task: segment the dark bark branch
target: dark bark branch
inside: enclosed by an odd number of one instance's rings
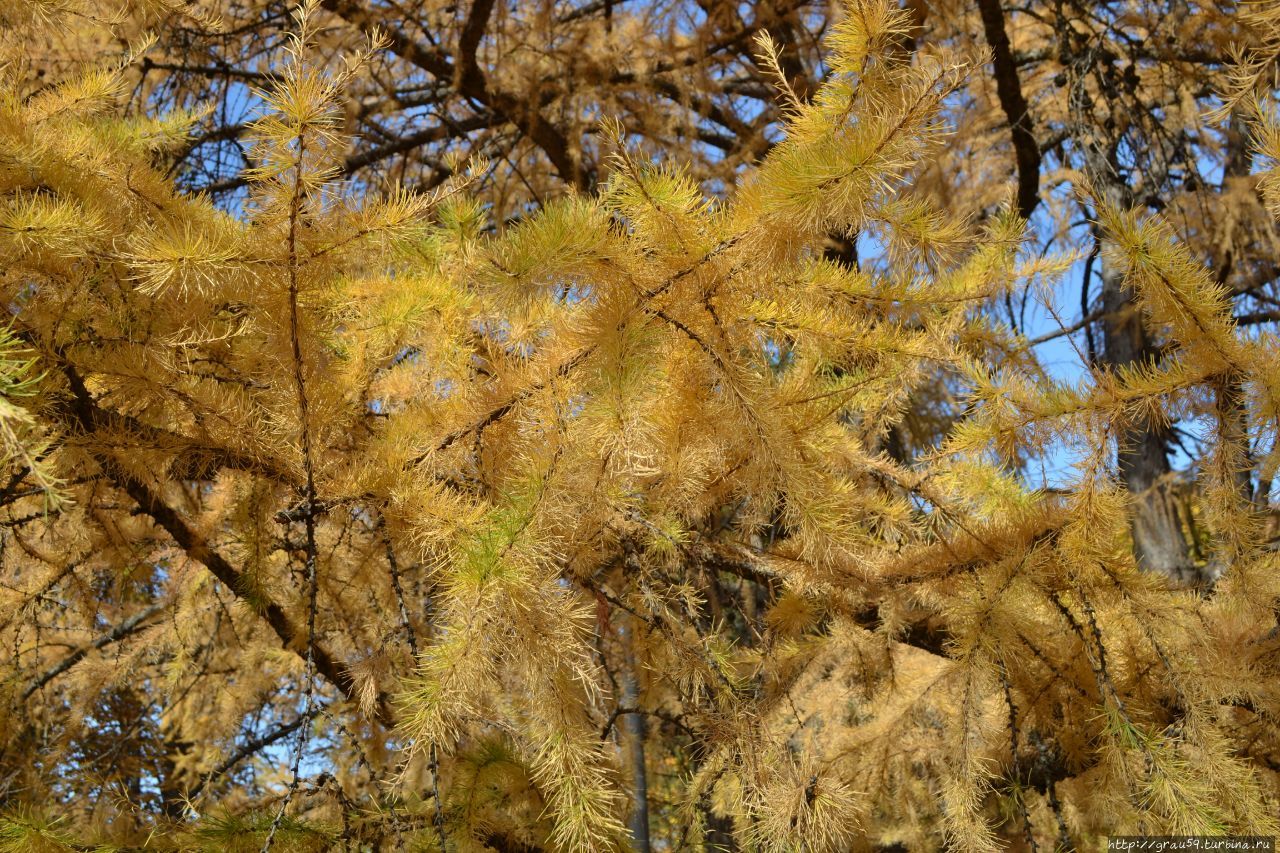
[[[190,558],[202,564],[238,597],[246,599],[250,585],[241,573],[216,551],[171,507],[146,485],[125,471],[113,459],[99,459],[110,479],[126,492],[161,528],[165,530]],[[277,602],[267,599],[256,608],[278,637],[283,647],[300,655],[306,654],[307,637]],[[353,680],[341,663],[326,649],[316,644],[313,653],[315,670],[349,699],[355,699],[356,689]],[[253,598],[261,600],[261,593],[255,592]],[[380,708],[380,717],[387,713]]]
[[[1280,310],[1271,310],[1269,311],[1262,311],[1252,312],[1236,316],[1234,319],[1237,326],[1244,326],[1257,325],[1272,322],[1280,321]]]
[[[150,487],[132,474],[108,453],[96,453],[95,457],[109,480],[124,492],[167,533],[189,558],[203,565],[237,597],[247,601],[253,599],[257,610],[278,637],[283,647],[301,656],[307,653],[307,636],[294,623],[281,605],[259,593],[249,594],[251,586],[242,573],[217,551]],[[63,371],[72,390],[71,413],[81,432],[91,433],[102,417],[83,380],[73,366],[64,362]],[[348,699],[353,701],[357,693],[354,682],[344,665],[326,649],[315,643],[313,653],[314,669]],[[390,723],[390,711],[380,698],[376,716],[384,723]]]
[[[1117,315],[1102,309],[1095,309],[1082,319],[1060,329],[1046,333],[1026,341],[1026,347],[1036,346],[1082,330],[1101,320],[1115,320]],[[1237,326],[1248,326],[1280,321],[1280,309],[1250,312],[1234,316],[1233,320]]]
[[[392,51],[406,61],[444,81],[454,81],[459,94],[472,99],[490,109],[518,128],[543,152],[565,182],[581,189],[588,189],[592,181],[574,155],[568,138],[543,117],[537,108],[522,98],[489,85],[484,76],[456,66],[442,51],[422,45],[410,38],[401,30],[386,27],[386,22],[354,0],[322,0],[323,7],[359,29],[370,32],[377,26],[387,37]],[[474,38],[477,46],[487,23],[488,12],[484,8],[485,3],[492,7],[492,0],[480,0],[469,19],[468,28],[480,27],[479,32],[464,30],[464,38]],[[470,58],[473,69],[478,70],[473,52]]]
[[[494,0],[474,0],[469,14],[460,35],[455,57],[454,72],[455,89],[461,91],[473,83],[485,86],[484,75],[477,62],[477,50],[488,26],[494,6]]]
[[[231,770],[235,765],[266,747],[286,737],[320,712],[318,708],[312,710],[311,714],[302,716],[244,744],[203,777],[187,794],[188,798],[194,799],[213,781]]]
[[[144,423],[133,417],[103,408],[94,404],[87,414],[93,421],[86,426],[92,431],[118,437],[127,435],[132,441],[125,446],[133,448],[152,447],[159,449],[171,448],[181,451],[180,470],[173,472],[177,479],[209,479],[219,469],[224,468],[242,471],[284,483],[292,480],[288,474],[265,461],[249,454],[213,445],[202,445],[200,439],[186,436]]]
[[[52,680],[70,669],[90,653],[124,639],[147,626],[147,620],[164,610],[162,604],[153,604],[124,621],[107,633],[102,635],[89,644],[76,650],[43,673],[29,685],[23,694],[24,701]]]
[[[1070,325],[1027,340],[1026,347],[1033,347],[1074,333],[1087,328],[1097,321],[1111,316],[1100,309],[1091,312],[1080,320]]]
[[[493,126],[494,118],[483,115],[452,122],[448,125],[436,125],[399,137],[395,141],[383,146],[373,148],[347,158],[343,165],[343,175],[350,175],[359,170],[397,155],[406,153],[427,144],[457,137],[462,133]]]
[[[1023,93],[1006,29],[1004,13],[999,0],[978,0],[986,39],[992,50],[995,80],[999,100],[1008,120],[1018,173],[1017,205],[1019,214],[1028,219],[1039,202],[1039,172],[1041,161],[1041,151],[1032,132],[1027,102]]]
[[[490,411],[476,423],[449,433],[438,443],[433,452],[439,452],[446,449],[458,440],[474,432],[478,437],[491,425],[505,417],[521,403],[545,387],[548,382],[544,381],[535,383],[513,395]],[[587,357],[594,351],[595,347],[591,346],[580,351],[557,367],[553,377],[560,378],[568,375]],[[413,464],[420,464],[426,460],[430,454],[424,453],[413,459]]]
[[[362,169],[401,154],[407,153],[428,144],[456,138],[464,133],[494,126],[496,118],[490,115],[480,115],[426,128],[398,138],[392,142],[351,155],[344,160],[341,170],[343,176],[349,176]],[[247,177],[239,175],[209,185],[203,189],[210,193],[223,193],[243,187],[249,183]]]
[[[221,64],[204,66],[160,61],[156,61],[144,56],[140,64],[140,69],[144,74],[151,69],[210,77],[224,77],[262,82],[266,82],[272,79],[269,74],[235,67],[227,64]]]

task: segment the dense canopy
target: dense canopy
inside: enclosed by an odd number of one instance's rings
[[[1280,835],[1280,576],[1270,484],[1280,461],[1280,200],[1279,3],[1131,0],[765,2],[421,0],[10,0],[0,6],[0,372],[0,850],[877,851],[1094,849],[1107,834]]]

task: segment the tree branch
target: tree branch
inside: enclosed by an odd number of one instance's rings
[[[542,116],[536,107],[522,98],[491,86],[483,75],[460,69],[441,51],[423,46],[398,29],[387,28],[380,16],[372,13],[353,0],[322,0],[321,6],[356,27],[367,32],[377,27],[388,39],[392,51],[409,63],[444,81],[453,81],[459,94],[472,99],[492,110],[517,127],[542,150],[563,180],[580,189],[589,189],[591,181],[580,163],[571,153],[572,149],[568,139]],[[473,39],[477,47],[490,13],[483,7],[492,5],[492,0],[480,0],[473,8],[463,35],[464,40]],[[474,46],[469,62],[475,63]]]
[[[1022,218],[1029,218],[1039,201],[1039,170],[1042,157],[1040,149],[1032,133],[1028,105],[1022,90],[1014,57],[1006,30],[1004,13],[999,0],[978,0],[986,40],[992,49],[994,72],[999,100],[1008,120],[1018,173],[1017,207]]]
[[[262,749],[286,737],[312,718],[320,713],[320,708],[313,708],[309,714],[305,714],[290,722],[286,723],[259,737],[244,744],[203,777],[187,794],[189,799],[194,799],[215,779],[223,775],[241,761]]]
[[[91,643],[76,650],[43,673],[29,685],[23,694],[23,700],[28,699],[37,691],[55,678],[68,670],[92,652],[119,641],[146,627],[147,620],[163,610],[163,604],[153,604],[129,618],[95,640]]]
[[[242,573],[217,551],[151,488],[124,468],[111,455],[101,452],[93,454],[109,480],[124,492],[167,533],[189,558],[203,565],[237,597],[247,601],[251,586]],[[281,605],[255,592],[256,609],[276,634],[283,647],[301,656],[306,653],[307,637],[294,623]],[[102,417],[83,380],[73,366],[63,361],[63,371],[72,390],[71,412],[81,431],[90,434]],[[353,679],[343,664],[326,649],[316,644],[313,653],[315,670],[349,700],[355,700],[357,692]],[[390,724],[390,711],[380,696],[376,716],[384,724]]]

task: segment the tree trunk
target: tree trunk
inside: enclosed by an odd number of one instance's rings
[[[1118,474],[1132,496],[1131,527],[1134,553],[1140,568],[1184,582],[1198,582],[1200,578],[1190,554],[1178,507],[1172,494],[1171,469],[1166,452],[1168,430],[1160,423],[1140,421],[1128,424],[1116,437]],[[1096,74],[1108,108],[1104,121],[1082,86],[1072,86],[1072,133],[1079,146],[1085,172],[1101,203],[1120,210],[1132,208],[1136,202],[1118,158],[1118,148],[1126,126],[1122,100],[1112,79],[1074,53],[1083,47],[1068,40],[1060,46],[1064,64]],[[1131,290],[1125,286],[1123,273],[1108,261],[1109,234],[1096,233],[1100,248],[1103,349],[1100,360],[1113,368],[1157,361],[1159,354],[1152,343]],[[1158,187],[1164,178],[1148,173],[1146,182]]]
[[[650,853],[650,837],[647,795],[646,736],[646,722],[642,713],[628,713],[623,716],[623,726],[626,737],[632,776],[633,803],[628,825],[632,835],[633,849],[638,853]],[[632,633],[628,626],[621,632],[624,645],[624,664],[621,674],[621,702],[624,708],[638,709],[639,693],[635,670],[635,661],[632,646]]]
[[[1121,478],[1133,498],[1132,532],[1135,555],[1142,569],[1161,573],[1180,581],[1198,580],[1195,567],[1190,557],[1181,519],[1171,489],[1171,471],[1166,452],[1167,431],[1156,424],[1141,421],[1126,428],[1117,436],[1117,464]],[[1103,338],[1103,360],[1115,368],[1153,359],[1155,353],[1131,293],[1123,287],[1123,276],[1104,261],[1102,268]]]

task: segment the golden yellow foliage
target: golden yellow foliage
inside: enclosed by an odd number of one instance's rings
[[[1106,833],[1277,834],[1279,574],[1263,511],[1239,477],[1280,418],[1275,336],[1237,326],[1226,289],[1169,223],[1092,188],[1102,259],[1161,348],[1161,360],[1085,364],[1076,379],[1055,379],[1020,336],[989,313],[1011,293],[1073,270],[1078,254],[1040,252],[1009,205],[986,211],[929,191],[923,178],[952,138],[951,113],[988,56],[948,46],[903,51],[911,17],[887,0],[849,0],[826,40],[829,74],[812,93],[793,90],[782,46],[762,37],[760,61],[787,101],[777,143],[732,189],[714,197],[681,161],[631,145],[625,124],[606,120],[598,143],[612,152],[607,180],[502,223],[480,189],[490,164],[460,164],[435,188],[376,191],[345,179],[344,89],[388,44],[379,38],[346,59],[320,54],[324,1],[296,9],[286,57],[262,82],[242,202],[233,212],[177,187],[162,159],[198,114],[137,119],[119,108],[140,46],[33,81],[20,44],[7,44],[0,70],[0,285],[10,317],[0,340],[0,429],[7,471],[0,502],[0,639],[3,645],[0,849],[224,849],[615,850],[639,843],[634,814],[642,804],[671,849],[790,851],[1090,846]],[[1187,525],[1196,528],[1198,587],[1143,569],[1134,496],[1109,465],[1112,442],[1185,416],[1209,421]],[[22,2],[2,20],[26,39],[71,31],[85,45],[139,33],[175,5],[127,3],[96,20],[77,3]],[[1071,482],[1050,489],[1026,476],[1028,459],[1074,451]],[[832,238],[867,234],[884,250],[877,264],[857,265],[826,252]],[[1257,111],[1263,154],[1273,122]]]

